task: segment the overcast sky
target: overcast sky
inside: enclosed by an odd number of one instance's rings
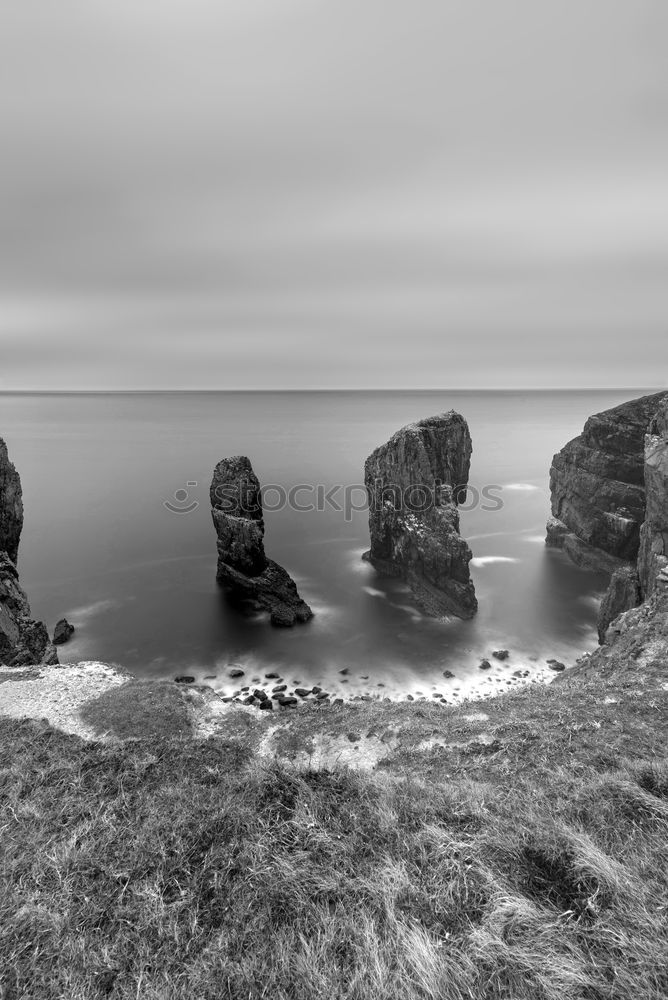
[[[657,386],[668,385],[668,4],[661,0],[57,0],[0,0],[0,388],[104,388]]]

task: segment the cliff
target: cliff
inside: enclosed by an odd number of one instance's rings
[[[0,551],[5,551],[12,562],[17,564],[19,541],[23,523],[23,510],[21,485],[19,476],[14,466],[9,459],[6,444],[0,437]]]
[[[0,437],[0,663],[9,666],[18,666],[30,664],[52,664],[58,662],[57,652],[51,642],[45,625],[32,619],[28,599],[20,585],[16,561],[23,520],[22,491],[19,475],[9,459],[5,443]]]
[[[471,551],[459,534],[458,501],[468,482],[472,445],[467,423],[459,413],[450,411],[404,427],[370,455],[365,462],[365,482],[369,503],[369,525],[371,548],[364,556],[381,572],[401,577],[409,584],[418,605],[427,613],[436,617],[451,614],[464,618],[470,618],[477,611],[477,602],[469,571]]]
[[[644,444],[644,475],[646,495],[646,517],[640,531],[640,540],[637,569],[642,597],[647,597],[654,593],[658,580],[668,567],[668,397],[659,407],[651,422]]]
[[[563,548],[578,565],[609,572],[611,580],[599,613],[599,640],[603,643],[609,624],[620,614],[634,607],[652,593],[655,579],[666,563],[668,520],[666,516],[668,493],[668,393],[661,392],[630,401],[589,418],[581,435],[572,440],[554,457],[550,473],[552,516],[547,525],[547,544]]]
[[[638,554],[640,529],[645,518],[644,439],[651,420],[663,399],[668,397],[667,393],[658,393],[634,400],[594,415],[587,420],[582,434],[570,441],[553,459],[550,471],[551,504],[553,517],[547,524],[547,543],[564,548],[576,564],[609,572],[634,562]]]
[[[213,521],[217,536],[218,561],[217,578],[235,600],[247,603],[255,609],[269,612],[272,624],[286,627],[309,620],[313,614],[309,606],[302,600],[292,579],[283,567],[266,557],[264,546],[264,526],[260,484],[248,458],[243,455],[222,459],[215,468],[210,489]]]

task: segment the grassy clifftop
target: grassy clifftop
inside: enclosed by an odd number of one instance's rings
[[[425,703],[305,707],[279,720],[235,705],[206,740],[187,734],[197,697],[172,687],[162,732],[133,739],[89,743],[36,722],[1,720],[0,994],[4,1000],[95,997],[302,1000],[306,998],[576,1000],[668,997],[668,875],[666,861],[668,822],[668,681],[663,610],[655,606],[649,618],[642,608],[615,644],[549,686],[532,686],[489,701],[444,707]],[[88,722],[108,731],[115,697],[123,736],[141,735],[155,691],[130,681],[87,708]]]

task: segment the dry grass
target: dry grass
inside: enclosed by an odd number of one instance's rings
[[[112,736],[118,739],[177,736],[189,735],[192,730],[192,720],[189,705],[189,693],[177,685],[161,681],[141,680],[132,678],[119,687],[109,689],[84,705],[80,713],[83,720],[100,736]]]
[[[0,721],[1,768],[0,971],[3,1000],[111,998],[156,1000],[241,998],[375,1000],[663,1000],[668,994],[666,835],[668,831],[666,732],[649,731],[636,700],[612,706],[610,725],[585,725],[587,694],[555,688],[511,696],[494,706],[496,742],[487,747],[417,753],[408,746],[374,774],[336,770],[298,773],[286,763],[259,761],[249,745],[219,738],[198,742],[173,734],[127,743],[87,744],[31,722]],[[465,730],[465,709],[443,710],[419,707],[415,725]],[[348,715],[366,724],[375,711],[384,726],[392,707],[364,706]]]

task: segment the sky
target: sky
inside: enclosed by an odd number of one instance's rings
[[[668,4],[661,0],[198,0],[0,0],[0,389],[378,388],[616,386],[668,386]]]

